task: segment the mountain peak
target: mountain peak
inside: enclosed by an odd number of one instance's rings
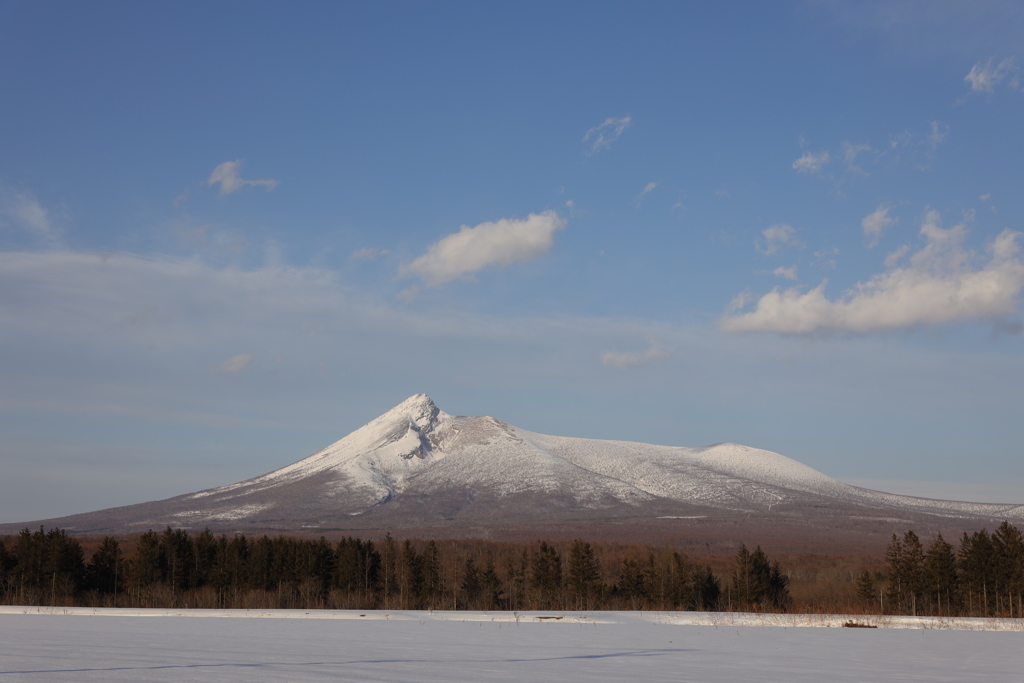
[[[384,414],[380,418],[400,418],[404,418],[421,429],[428,429],[433,426],[441,412],[429,396],[421,393],[411,396]]]

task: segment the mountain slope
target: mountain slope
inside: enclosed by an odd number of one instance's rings
[[[751,517],[767,515],[789,520],[859,519],[916,516],[967,519],[1024,519],[1024,506],[940,501],[882,493],[847,485],[783,455],[727,442],[699,449],[546,435],[521,430],[492,417],[454,417],[442,411],[424,394],[413,396],[356,431],[315,454],[271,473],[237,483],[165,500],[45,521],[78,532],[137,531],[166,525],[230,530],[315,528],[320,529],[412,528],[442,525],[482,525],[611,519]]]

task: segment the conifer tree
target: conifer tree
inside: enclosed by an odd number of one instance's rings
[[[924,557],[922,569],[923,587],[923,596],[932,607],[934,613],[948,616],[955,613],[959,600],[958,580],[955,555],[952,546],[943,539],[940,532],[931,543]]]
[[[482,583],[479,569],[477,568],[473,558],[470,557],[466,559],[462,573],[461,591],[464,597],[466,607],[471,608],[476,605],[477,598],[479,597],[482,587]]]
[[[997,597],[996,604],[997,612],[1004,613],[1011,617],[1024,615],[1022,608],[1022,593],[1024,593],[1024,541],[1021,531],[1005,520],[991,536],[993,551],[993,567],[994,591]]]
[[[568,567],[568,582],[577,609],[590,609],[600,581],[600,568],[592,547],[589,543],[579,540],[575,540],[570,549]]]
[[[960,581],[963,595],[966,600],[969,615],[990,615],[990,593],[995,564],[994,550],[991,538],[986,529],[969,534],[965,532],[961,540],[959,551]]]
[[[899,613],[917,614],[917,606],[921,595],[923,555],[922,547],[919,539],[913,531],[907,531],[901,540],[894,534],[886,552],[890,581],[888,599],[892,607]]]
[[[633,610],[641,610],[645,604],[647,597],[647,586],[643,569],[635,559],[625,558],[623,562],[618,588],[620,594],[628,603]]]
[[[709,566],[705,565],[697,568],[693,573],[692,578],[694,588],[692,608],[699,611],[713,611],[719,609],[721,598],[721,583]]]
[[[396,544],[390,533],[387,533],[384,540],[381,545],[381,575],[383,594],[385,609],[390,608],[390,597],[396,590],[396,583],[395,579],[396,573],[397,549]]]
[[[481,585],[483,596],[483,605],[485,610],[497,609],[501,602],[503,592],[501,580],[497,573],[491,553],[488,552],[484,571],[481,578]]]
[[[416,552],[410,540],[406,539],[402,545],[402,549],[397,558],[396,565],[396,579],[398,587],[400,609],[417,608],[421,590],[422,574],[421,558]]]
[[[875,581],[870,571],[864,569],[858,577],[856,585],[856,593],[859,600],[868,605],[873,605],[877,597],[877,591]]]
[[[115,538],[108,536],[103,539],[100,546],[94,553],[87,568],[88,583],[90,587],[102,594],[114,595],[116,605],[116,596],[119,588],[123,589],[125,561],[118,542]]]
[[[531,586],[534,590],[543,608],[549,608],[558,602],[558,596],[562,583],[561,557],[555,548],[542,541],[539,546],[537,551],[533,554],[531,564]]]

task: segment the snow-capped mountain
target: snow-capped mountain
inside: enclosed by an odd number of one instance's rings
[[[125,531],[172,526],[236,529],[367,529],[642,518],[707,518],[719,515],[771,516],[789,520],[834,517],[861,519],[924,515],[951,518],[1024,520],[1024,506],[941,501],[888,494],[847,485],[783,455],[731,443],[695,448],[544,435],[523,430],[491,417],[455,417],[440,410],[427,395],[418,394],[316,454],[277,470],[242,482],[164,500],[47,521],[75,531],[119,529]]]

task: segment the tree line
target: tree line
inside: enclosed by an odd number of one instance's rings
[[[577,541],[565,542],[500,543],[476,540],[398,540],[389,535],[379,542],[349,537],[336,542],[285,537],[216,536],[208,530],[197,533],[169,528],[126,539],[102,538],[88,559],[78,539],[59,529],[28,531],[0,540],[0,601],[6,604],[208,608],[562,610],[607,609],[644,610],[816,611],[802,583],[797,599],[791,598],[792,576],[760,548],[741,547],[734,557],[697,562],[673,548]],[[1024,540],[1019,529],[1004,521],[994,532],[965,533],[956,549],[937,534],[926,546],[913,530],[891,537],[883,566],[849,575],[851,607],[871,613],[1024,617]]]
[[[938,533],[925,548],[915,531],[908,530],[902,537],[893,534],[886,551],[887,574],[862,572],[857,583],[858,598],[867,603],[876,604],[881,613],[950,616],[1005,616],[1016,618],[1024,617],[1024,537],[1019,529],[1005,521],[993,532],[983,529],[970,534],[964,533],[956,549]]]
[[[397,540],[389,535],[379,542],[350,537],[338,541],[215,535],[208,530],[198,533],[168,527],[161,533],[149,531],[131,540],[132,552],[125,553],[118,538],[105,537],[88,560],[78,540],[61,529],[22,531],[18,536],[0,540],[0,595],[6,604],[164,607],[532,610],[649,609],[667,610],[786,609],[785,584],[777,563],[770,567],[763,552],[741,550],[733,583],[725,586],[709,566],[696,563],[672,548],[646,549],[586,543],[583,539],[557,545],[544,541],[521,544],[476,542]],[[613,546],[626,558],[602,564],[598,552],[614,557]]]

